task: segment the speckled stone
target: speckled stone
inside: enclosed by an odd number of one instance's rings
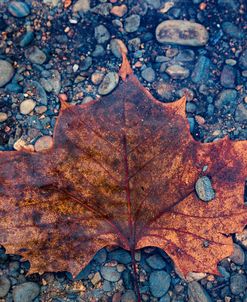
[[[6,85],[12,78],[14,74],[14,69],[11,64],[7,61],[3,60],[0,60],[0,87],[2,87]]]
[[[28,5],[24,2],[20,1],[10,1],[10,3],[8,5],[8,10],[12,16],[13,15],[15,17],[20,18],[28,16],[30,13],[30,9]]]

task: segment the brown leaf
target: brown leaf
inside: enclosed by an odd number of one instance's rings
[[[0,243],[6,247],[8,253],[18,253],[31,261],[31,272],[67,270],[76,275],[90,260],[98,250],[108,245],[117,245],[132,251],[148,246],[156,246],[165,250],[175,262],[178,269],[185,275],[191,271],[217,273],[217,262],[232,253],[233,248],[231,234],[242,230],[247,221],[247,212],[243,201],[247,162],[246,141],[233,142],[226,138],[213,143],[203,144],[196,141],[191,137],[185,113],[185,97],[174,103],[164,104],[159,102],[144,88],[133,74],[125,57],[120,74],[124,80],[114,92],[95,101],[78,106],[66,106],[64,102],[54,131],[54,145],[50,150],[38,153],[24,151],[0,153]],[[216,198],[208,202],[200,200],[195,191],[195,185],[198,179],[204,176],[210,177]]]

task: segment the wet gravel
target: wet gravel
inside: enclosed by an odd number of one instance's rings
[[[192,135],[197,141],[212,142],[226,135],[235,140],[247,139],[247,90],[246,5],[244,0],[140,0],[90,0],[63,1],[59,0],[25,0],[18,1],[0,0],[0,150],[18,150],[24,147],[38,151],[51,147],[54,127],[60,108],[60,98],[74,104],[80,104],[107,94],[117,87],[120,80],[117,73],[121,62],[120,48],[124,49],[138,78],[151,93],[162,102],[174,101],[183,95],[187,97],[186,109]],[[0,252],[0,301],[12,302],[47,301],[116,301],[129,302],[136,301],[134,290],[130,254],[124,250],[107,248],[100,251],[86,268],[73,281],[70,274],[66,272],[27,275],[30,263],[21,261],[19,255],[6,255],[1,247]],[[247,249],[247,232],[233,237],[236,243],[234,256],[219,263],[220,276],[195,274],[187,281],[180,278],[166,254],[159,249],[147,248],[136,253],[142,301],[177,302],[181,301],[202,302],[232,302],[247,301],[246,257]],[[198,191],[207,201],[215,194],[207,179],[200,179]]]

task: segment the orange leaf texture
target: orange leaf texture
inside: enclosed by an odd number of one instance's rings
[[[244,187],[247,174],[247,141],[231,141],[227,138],[205,144],[194,140],[190,133],[185,111],[186,101],[184,97],[174,103],[164,104],[155,99],[140,83],[133,73],[125,56],[120,73],[123,80],[115,91],[99,100],[80,105],[63,105],[55,127],[53,147],[45,152],[13,151],[0,153],[0,243],[6,247],[8,253],[16,253],[31,261],[31,272],[59,271],[66,270],[75,275],[88,263],[99,249],[110,245],[119,246],[132,252],[147,246],[155,246],[164,250],[173,260],[177,268],[184,276],[191,271],[217,273],[217,262],[232,253],[233,249],[231,234],[242,230],[247,222],[247,211],[244,202]],[[210,183],[213,198],[202,200],[201,194],[206,195],[204,185],[198,186],[205,180]]]

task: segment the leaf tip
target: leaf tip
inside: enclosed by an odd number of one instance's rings
[[[126,53],[122,50],[121,49],[122,58],[122,62],[121,67],[119,71],[119,74],[123,81],[125,81],[128,75],[134,74],[133,73],[133,71],[127,58],[127,57]]]
[[[60,102],[61,106],[61,110],[64,110],[70,107],[71,105],[67,102],[68,98],[66,94],[63,93],[58,95]]]

